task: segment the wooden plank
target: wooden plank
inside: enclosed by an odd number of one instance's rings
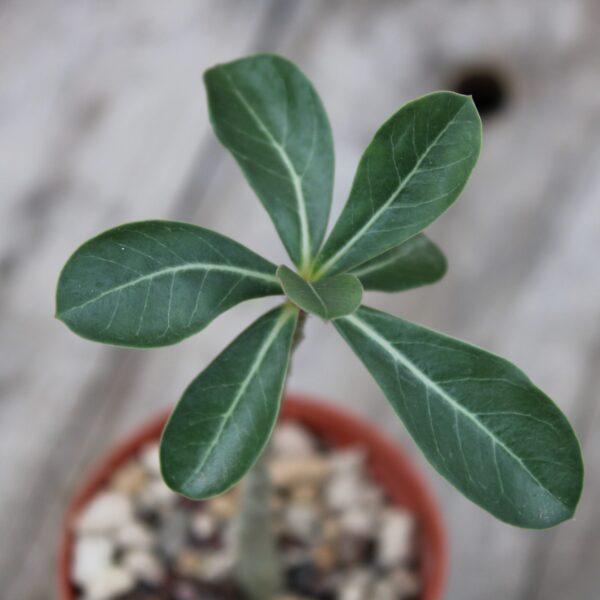
[[[597,99],[600,76],[594,64],[599,48],[593,27],[594,1],[575,0],[522,3],[495,0],[484,4],[430,0],[403,2],[346,0],[285,2],[199,2],[188,1],[166,8],[159,2],[139,4],[67,3],[58,10],[27,1],[4,5],[0,31],[0,94],[0,140],[12,141],[0,147],[1,222],[10,224],[0,237],[2,277],[0,324],[3,353],[0,417],[0,475],[5,482],[0,497],[0,538],[0,588],[6,598],[46,598],[53,567],[53,550],[61,512],[76,481],[107,446],[157,409],[171,404],[190,379],[244,326],[273,301],[257,301],[238,307],[196,337],[175,347],[146,352],[105,349],[76,338],[49,318],[57,270],[76,243],[100,230],[124,220],[175,215],[232,235],[273,260],[287,262],[273,228],[229,157],[215,144],[208,128],[199,75],[204,67],[255,49],[281,51],[298,61],[316,83],[331,114],[337,150],[335,213],[342,207],[358,158],[376,127],[405,99],[447,85],[464,66],[484,60],[505,70],[513,103],[486,126],[484,152],[476,174],[460,202],[431,230],[452,261],[448,278],[438,286],[397,296],[374,295],[370,303],[485,346],[519,362],[581,424],[591,419],[591,395],[582,388],[596,370],[589,358],[599,318],[600,291],[592,270],[599,250],[596,157],[591,152],[600,129]],[[547,536],[503,526],[465,500],[424,466],[442,501],[452,537],[453,567],[449,597],[464,600],[528,599],[563,600],[573,588],[585,593],[598,583],[593,561],[574,562],[580,548],[593,557],[599,548],[589,533],[600,529],[592,502],[599,483],[590,469],[581,518],[558,529],[549,552]],[[312,319],[293,366],[291,387],[330,398],[363,413],[413,449],[377,388],[331,328]],[[46,408],[38,422],[32,422],[33,411],[44,402]],[[589,446],[590,460],[599,460],[597,447]],[[8,56],[21,56],[18,66]]]
[[[211,150],[199,151],[211,137],[206,117],[201,80],[203,68],[252,50],[265,36],[264,26],[285,15],[270,2],[230,2],[182,2],[168,8],[159,1],[138,6],[92,3],[66,3],[59,9],[23,3],[6,6],[0,39],[11,38],[10,54],[26,56],[20,65],[27,77],[7,60],[2,63],[3,94],[0,100],[0,138],[12,141],[2,147],[0,164],[7,165],[2,207],[11,225],[1,239],[4,274],[2,327],[3,341],[14,342],[8,355],[0,418],[2,429],[0,474],[11,483],[0,499],[0,532],[5,542],[0,553],[0,586],[4,598],[45,598],[54,578],[54,550],[64,508],[76,480],[114,439],[113,427],[147,358],[143,353],[103,348],[77,340],[57,322],[50,320],[56,276],[62,263],[77,244],[96,232],[125,220],[167,216],[199,154],[202,161]],[[32,424],[33,406],[44,409]],[[144,403],[138,405],[138,420],[144,416]],[[185,212],[184,193],[177,214]],[[34,374],[27,365],[38,365]],[[19,102],[28,104],[22,113]]]

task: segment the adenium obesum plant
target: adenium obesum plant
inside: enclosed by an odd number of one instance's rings
[[[98,342],[137,347],[171,345],[202,330],[212,319],[245,299],[284,294],[283,303],[251,324],[190,384],[173,412],[161,439],[162,476],[172,489],[196,500],[224,493],[256,464],[270,437],[278,415],[293,343],[308,312],[331,322],[372,374],[401,420],[432,465],[468,498],[505,522],[522,527],[547,528],[572,517],[582,488],[583,466],[579,445],[571,427],[556,405],[515,366],[496,355],[362,304],[364,290],[400,291],[437,281],[447,267],[442,252],[420,232],[454,202],[466,184],[480,152],[481,122],[471,98],[449,92],[432,93],[406,104],[382,125],[362,155],[347,204],[324,242],[332,194],[334,158],[331,130],[322,103],[308,79],[291,62],[273,55],[258,55],[215,67],[204,74],[211,120],[219,140],[231,152],[271,218],[296,269],[274,265],[237,242],[208,229],[180,222],[150,221],[122,225],[88,241],[73,254],[61,273],[57,294],[57,314],[75,333]]]

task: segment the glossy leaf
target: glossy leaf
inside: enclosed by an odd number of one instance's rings
[[[423,229],[447,209],[456,199],[464,187],[479,155],[481,139],[481,121],[471,98],[448,92],[436,92],[406,104],[380,128],[361,159],[348,201],[317,260],[317,276],[349,270],[400,244]]]
[[[309,81],[293,63],[275,55],[258,55],[218,66],[206,72],[205,77],[211,121],[218,137],[225,147],[230,150],[272,219],[291,258],[300,269],[306,271],[312,259],[320,247],[326,228],[330,207],[333,182],[334,162],[333,144],[329,123],[320,99]]]
[[[358,278],[350,274],[341,274],[315,282],[306,281],[293,271],[282,265],[277,270],[277,275],[287,296],[292,302],[305,311],[311,313],[328,320],[334,319],[353,313],[360,305],[362,297],[362,286]]]
[[[358,277],[366,290],[375,290],[389,292],[397,292],[433,283],[441,279],[447,271],[447,262],[445,256],[437,246],[422,234],[418,234],[402,244],[363,264],[353,270],[352,274]]]
[[[148,221],[127,224],[105,232],[82,245],[69,259],[60,276],[57,292],[57,316],[79,335],[100,342],[139,347],[161,346],[177,342],[199,331],[221,313],[243,300],[281,293],[281,288],[275,274],[275,266],[240,244],[215,232],[189,224],[163,221]]]
[[[546,528],[566,520],[573,515],[581,493],[583,468],[579,445],[571,426],[555,404],[516,367],[504,359],[465,343],[379,311],[362,307],[355,314],[335,321],[335,325],[370,371],[415,440],[434,467],[469,498],[502,520],[521,527]]]
[[[162,473],[166,483],[174,490],[194,499],[207,498],[224,492],[236,483],[254,464],[264,448],[271,434],[279,411],[281,398],[287,373],[291,344],[296,324],[298,312],[296,308],[286,305],[271,311],[256,321],[228,346],[188,387],[169,420],[162,437],[160,453]]]

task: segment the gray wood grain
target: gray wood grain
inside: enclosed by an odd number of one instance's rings
[[[599,596],[600,457],[597,365],[600,359],[600,279],[595,259],[600,253],[600,180],[597,144],[600,134],[599,7],[594,0],[475,1],[443,0],[218,1],[66,2],[59,4],[28,0],[0,5],[0,345],[0,589],[7,600],[47,599],[53,590],[56,540],[63,511],[79,479],[111,444],[161,407],[172,404],[186,385],[235,334],[274,301],[261,299],[237,307],[195,337],[175,347],[143,352],[101,347],[76,338],[52,318],[54,285],[60,267],[75,246],[93,234],[125,220],[164,217],[189,220],[234,236],[274,261],[287,262],[270,222],[228,155],[215,142],[208,124],[200,73],[208,66],[252,51],[279,51],[296,60],[315,82],[331,115],[337,154],[335,215],[345,200],[359,156],[378,125],[403,102],[421,93],[448,86],[464,68],[484,62],[502,71],[510,88],[507,109],[485,123],[483,152],[477,171],[462,198],[430,231],[450,258],[450,271],[442,284],[396,296],[373,294],[369,303],[489,348],[518,362],[570,415],[582,437],[587,465],[586,489],[576,520],[547,533],[521,531],[498,523],[464,499],[425,465],[373,382],[331,328],[313,319],[295,360],[290,386],[353,408],[403,442],[421,464],[441,502],[453,542],[449,600],[594,600]]]

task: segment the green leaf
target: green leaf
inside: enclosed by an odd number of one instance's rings
[[[437,246],[422,234],[418,234],[399,246],[388,251],[363,264],[352,270],[352,274],[358,277],[366,290],[376,290],[388,292],[397,292],[433,283],[441,279],[447,271],[447,262],[445,256]]]
[[[464,187],[479,155],[481,139],[481,121],[471,98],[450,92],[436,92],[408,103],[389,119],[378,131],[361,159],[348,201],[317,260],[317,279],[325,274],[346,271],[398,245],[423,229],[447,209],[456,199]]]
[[[307,271],[323,240],[330,208],[333,182],[334,160],[332,136],[326,113],[316,92],[307,78],[293,63],[275,55],[258,55],[218,66],[207,71],[205,77],[211,121],[219,139],[234,156],[248,180],[268,212],[292,260],[303,272]]]
[[[163,346],[177,342],[199,331],[222,312],[244,300],[281,293],[281,288],[275,274],[275,266],[240,244],[215,232],[186,223],[159,221],[127,224],[105,232],[83,244],[69,259],[60,276],[57,292],[57,316],[79,335],[99,342],[138,347]]]
[[[271,311],[256,321],[233,341],[188,387],[169,420],[162,436],[160,453],[162,473],[166,483],[174,490],[194,499],[202,499],[222,493],[237,483],[256,461],[263,450],[271,434],[279,411],[281,398],[287,373],[291,344],[299,311],[294,307],[285,305]]]
[[[360,305],[362,297],[362,286],[358,278],[350,274],[341,274],[312,283],[303,279],[293,271],[282,265],[277,270],[277,275],[286,294],[291,301],[303,310],[328,320],[335,319],[353,313]]]
[[[522,527],[547,528],[570,518],[574,513],[582,489],[583,467],[579,445],[571,426],[555,404],[516,367],[502,358],[462,342],[373,309],[361,307],[354,315],[335,321],[335,325],[369,370],[425,455],[436,469],[470,499],[503,521]]]

